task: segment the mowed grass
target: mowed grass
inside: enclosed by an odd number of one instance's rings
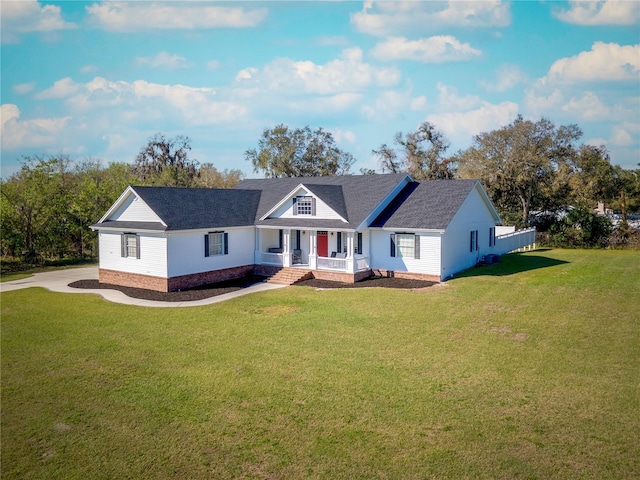
[[[149,309],[112,304],[94,296],[57,294],[36,288],[2,294],[2,478],[57,479],[169,478],[336,479],[511,479],[636,478],[640,469],[640,260],[638,252],[616,251],[550,250],[506,256],[499,265],[474,269],[442,286],[416,291],[369,289],[317,291],[307,287],[290,287],[201,308]]]

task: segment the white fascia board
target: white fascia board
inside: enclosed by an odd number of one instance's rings
[[[316,194],[307,186],[303,184],[301,184],[306,190],[313,194],[314,197],[318,199],[322,199]],[[345,223],[349,223],[348,222],[345,218],[338,214],[335,210],[331,209],[331,211],[335,213],[339,218],[341,220]],[[326,204],[327,203],[323,201],[323,203],[325,203]]]
[[[486,192],[482,185],[480,181],[477,181],[475,187],[480,194],[485,204],[494,218],[496,223],[501,225],[502,221],[493,203]]]
[[[357,231],[365,230],[369,228],[369,225],[400,192],[406,185],[414,181],[414,179],[407,173],[400,181],[385,197],[356,228]]]
[[[125,199],[129,197],[130,194],[135,194],[132,187],[128,186],[125,190],[119,197],[112,205],[98,222],[97,224],[102,223],[108,219],[114,211],[115,211],[124,203]]]
[[[137,233],[153,234],[165,236],[169,233],[163,230],[145,229],[132,229],[130,228],[124,229],[120,227],[104,227],[99,225],[97,226],[91,226],[90,228],[95,231],[102,232],[116,233],[120,233],[134,231]]]
[[[375,231],[382,231],[394,233],[400,232],[405,233],[417,233],[415,234],[424,233],[430,233],[443,234],[447,231],[444,229],[428,229],[406,228],[378,227],[376,228],[371,228],[368,230]]]
[[[262,216],[259,220],[264,220],[269,217],[272,213],[276,211],[286,202],[291,198],[292,198],[293,194],[299,190],[303,185],[301,182],[298,186],[293,189],[293,190],[283,197],[283,199],[279,202]]]
[[[192,229],[174,230],[170,230],[165,232],[168,236],[172,235],[195,234],[203,234],[213,232],[230,231],[235,230],[248,229],[252,229],[257,228],[253,225],[249,225],[247,226],[236,226],[230,227],[226,226],[222,227],[215,227]]]
[[[155,213],[158,218],[164,227],[169,227],[156,212],[140,197],[132,186],[128,186],[127,188],[99,221],[98,224],[102,223],[108,219],[125,201],[132,194],[150,210]]]
[[[277,230],[281,229],[286,230],[293,230],[316,231],[341,232],[355,232],[358,230],[351,228],[323,227],[295,227],[287,226],[265,225],[258,225],[254,228],[268,230]]]

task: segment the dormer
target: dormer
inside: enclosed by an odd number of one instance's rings
[[[342,187],[338,185],[299,184],[295,189],[288,194],[261,218],[261,220],[277,218],[296,218],[300,219],[307,218],[312,219],[335,220],[339,220],[346,223],[348,222]]]

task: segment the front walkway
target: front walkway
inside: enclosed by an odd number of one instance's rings
[[[83,289],[68,287],[69,284],[79,280],[98,280],[98,267],[84,267],[82,268],[73,268],[35,274],[28,278],[0,283],[0,293],[32,287],[42,287],[54,292],[84,294],[96,294],[111,302],[137,306],[154,307],[185,307],[209,305],[227,300],[243,295],[285,287],[285,285],[266,283],[260,283],[232,292],[196,301],[174,302],[155,301],[133,298],[117,290],[99,289]]]

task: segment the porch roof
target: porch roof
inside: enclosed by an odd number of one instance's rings
[[[350,229],[355,228],[340,220],[325,219],[309,219],[275,218],[270,218],[257,222],[256,225],[261,226],[268,226],[276,228],[289,228],[309,230]]]

